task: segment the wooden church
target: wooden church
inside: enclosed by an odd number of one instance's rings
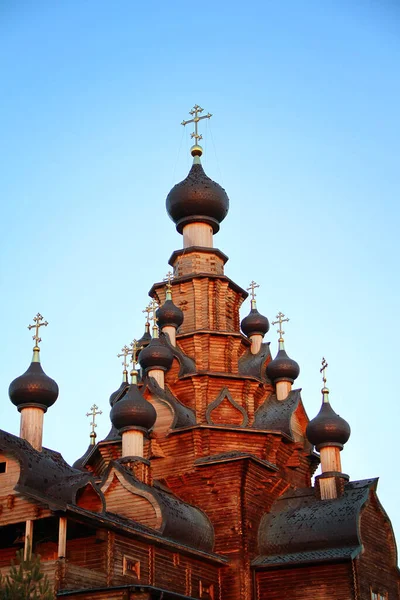
[[[122,383],[110,397],[110,431],[106,438],[97,442],[93,427],[90,448],[70,467],[56,450],[41,447],[44,416],[58,398],[58,385],[42,370],[39,345],[44,318],[38,313],[33,324],[35,345],[29,369],[11,383],[8,396],[21,414],[20,437],[0,430],[0,570],[5,574],[18,549],[31,547],[41,556],[43,569],[54,588],[55,597],[70,600],[306,600],[399,600],[399,587],[396,545],[390,521],[377,496],[377,479],[353,481],[342,471],[341,452],[351,433],[348,423],[334,412],[326,385],[326,361],[322,365],[322,402],[319,414],[310,421],[295,383],[300,366],[286,353],[283,336],[284,314],[278,313],[279,351],[271,357],[268,319],[257,310],[254,281],[250,285],[250,310],[241,322],[239,312],[249,293],[223,273],[228,257],[212,243],[229,209],[229,200],[226,191],[203,172],[198,123],[207,116],[197,104],[185,124],[194,123],[193,164],[187,177],[170,190],[165,207],[183,241],[183,247],[173,252],[169,261],[172,271],[166,281],[156,282],[148,293],[151,299],[144,336],[123,348],[124,366]],[[319,463],[323,472],[312,480]]]

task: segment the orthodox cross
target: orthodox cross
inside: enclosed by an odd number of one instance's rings
[[[247,289],[249,291],[250,291],[252,307],[254,304],[256,295],[255,290],[255,289],[260,287],[253,279]]]
[[[153,299],[151,303],[149,304],[148,309],[149,307],[149,312],[153,312],[153,317],[152,315],[151,319],[153,322],[153,327],[155,327],[157,323],[158,319],[156,315],[156,310],[158,309],[158,305],[156,301]]]
[[[147,313],[147,318],[146,322],[149,323],[150,321],[150,313],[152,312],[152,308],[150,303],[142,312],[145,313]]]
[[[328,366],[328,364],[325,358],[323,356],[321,364],[322,366],[320,370],[320,373],[322,373],[322,377],[324,386],[325,389],[327,380],[326,377],[326,369]]]
[[[43,320],[43,316],[39,313],[37,313],[37,315],[33,318],[34,324],[30,325],[28,325],[28,329],[30,330],[34,328],[36,329],[35,334],[32,338],[35,342],[35,348],[38,348],[38,344],[42,341],[41,337],[39,337],[39,328],[42,326],[47,326],[48,322],[47,321],[41,322]]]
[[[90,410],[92,411],[86,414],[87,417],[91,416],[92,420],[90,424],[92,428],[91,434],[91,438],[95,438],[96,437],[95,430],[96,426],[97,428],[97,424],[95,423],[95,419],[96,415],[101,415],[103,411],[97,411],[98,407],[95,403],[93,405]]]
[[[128,355],[132,354],[132,352],[129,348],[129,347],[125,345],[121,350],[121,353],[116,355],[119,358],[124,356],[122,364],[124,368],[124,371],[127,371],[127,359]]]
[[[284,322],[288,322],[290,318],[283,318],[286,316],[281,312],[280,311],[276,317],[277,320],[272,322],[272,326],[273,325],[279,324],[279,328],[277,331],[280,335],[279,341],[283,341],[283,335],[285,332],[282,328],[282,323]]]
[[[194,123],[195,131],[191,134],[191,138],[195,138],[195,144],[198,144],[198,141],[202,139],[202,135],[198,133],[198,124],[200,120],[205,119],[210,119],[212,115],[209,113],[200,117],[198,116],[204,109],[200,107],[197,103],[189,113],[193,118],[189,120],[183,120],[181,124],[184,126],[191,123]]]
[[[171,282],[173,280],[174,276],[172,272],[170,271],[168,271],[168,272],[163,280],[164,281],[166,282],[166,289],[169,291],[171,291],[172,287]]]
[[[137,356],[139,352],[143,347],[144,346],[139,346],[137,341],[135,338],[130,344],[131,348],[133,349],[129,351],[129,354],[131,354],[131,361],[134,367],[135,368],[137,361]]]

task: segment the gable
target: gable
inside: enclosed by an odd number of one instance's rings
[[[111,469],[108,478],[101,487],[103,493],[105,498],[106,508],[107,512],[112,512],[151,528],[156,529],[160,529],[162,524],[162,519],[161,510],[153,495],[137,486],[131,483],[126,481],[118,471]]]

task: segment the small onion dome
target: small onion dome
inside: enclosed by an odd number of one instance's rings
[[[150,323],[146,321],[145,330],[145,331],[143,335],[137,342],[138,347],[143,346],[147,346],[151,340],[152,338],[151,334],[150,333]]]
[[[24,407],[35,406],[39,407],[46,411],[49,407],[53,405],[57,399],[59,392],[58,384],[52,379],[46,375],[41,366],[38,355],[34,353],[34,357],[29,367],[25,373],[13,380],[9,387],[9,396],[13,404],[21,411]]]
[[[229,199],[224,189],[206,175],[201,164],[199,157],[195,156],[193,165],[186,179],[175,185],[169,193],[166,200],[166,208],[169,215],[176,225],[177,231],[181,234],[184,226],[190,223],[197,222],[203,222],[209,224],[212,228],[215,235],[219,230],[219,225],[226,216],[229,208]]]
[[[274,383],[278,381],[290,381],[292,384],[300,372],[299,364],[288,356],[284,348],[280,348],[275,358],[267,364],[266,372],[269,379]]]
[[[79,470],[86,471],[85,466],[84,468],[84,463],[86,463],[86,460],[93,450],[94,446],[93,444],[90,444],[87,449],[85,453],[73,463],[72,467],[75,469]]]
[[[110,418],[113,425],[119,431],[126,428],[136,428],[151,429],[155,422],[157,415],[153,406],[143,397],[136,384],[132,383],[129,387],[128,391],[123,398],[115,403],[110,412]]]
[[[173,359],[173,355],[171,351],[168,347],[161,343],[160,339],[154,336],[148,346],[141,350],[139,354],[138,359],[143,370],[147,371],[150,369],[158,369],[166,371],[171,367]]]
[[[333,410],[329,402],[324,400],[317,416],[309,422],[306,431],[307,438],[318,450],[320,446],[335,445],[342,447],[349,439],[351,431],[349,424]]]
[[[117,398],[122,398],[124,394],[127,390],[129,387],[129,383],[126,381],[122,381],[121,384],[118,389],[111,394],[109,400],[110,406],[113,406]]]
[[[251,335],[260,334],[263,336],[268,332],[270,327],[268,319],[264,316],[258,312],[257,308],[251,308],[250,312],[241,322],[241,328],[244,334],[249,338]]]
[[[163,327],[170,326],[174,327],[176,330],[183,322],[183,313],[181,309],[175,305],[171,299],[167,299],[162,306],[157,309],[156,314],[158,326],[162,329]]]

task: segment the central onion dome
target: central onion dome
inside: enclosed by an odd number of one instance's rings
[[[263,336],[268,332],[270,327],[268,319],[264,315],[260,314],[256,307],[252,307],[250,312],[241,322],[241,328],[244,334],[248,337],[254,335],[259,334]]]
[[[26,372],[12,381],[9,387],[9,396],[12,402],[20,412],[24,407],[39,407],[46,411],[49,407],[53,405],[58,398],[59,390],[57,383],[44,372],[40,363],[39,350],[35,348],[32,361]]]
[[[201,146],[194,146],[191,151],[194,158],[193,165],[186,179],[175,185],[169,193],[166,200],[166,208],[169,215],[176,225],[177,232],[182,233],[185,225],[196,222],[202,222],[211,226],[214,234],[218,232],[220,224],[227,215],[229,207],[229,199],[224,189],[217,183],[212,180],[205,174],[200,160],[201,150]]]
[[[124,397],[115,403],[110,412],[110,418],[113,425],[118,431],[128,428],[140,428],[148,430],[152,428],[156,420],[157,415],[154,408],[142,395],[134,380],[130,385]]]
[[[320,447],[331,445],[342,447],[349,439],[351,431],[349,424],[333,410],[329,401],[328,389],[323,387],[323,400],[321,408],[317,416],[308,423],[306,431],[306,435],[311,444],[315,446],[318,451]]]

